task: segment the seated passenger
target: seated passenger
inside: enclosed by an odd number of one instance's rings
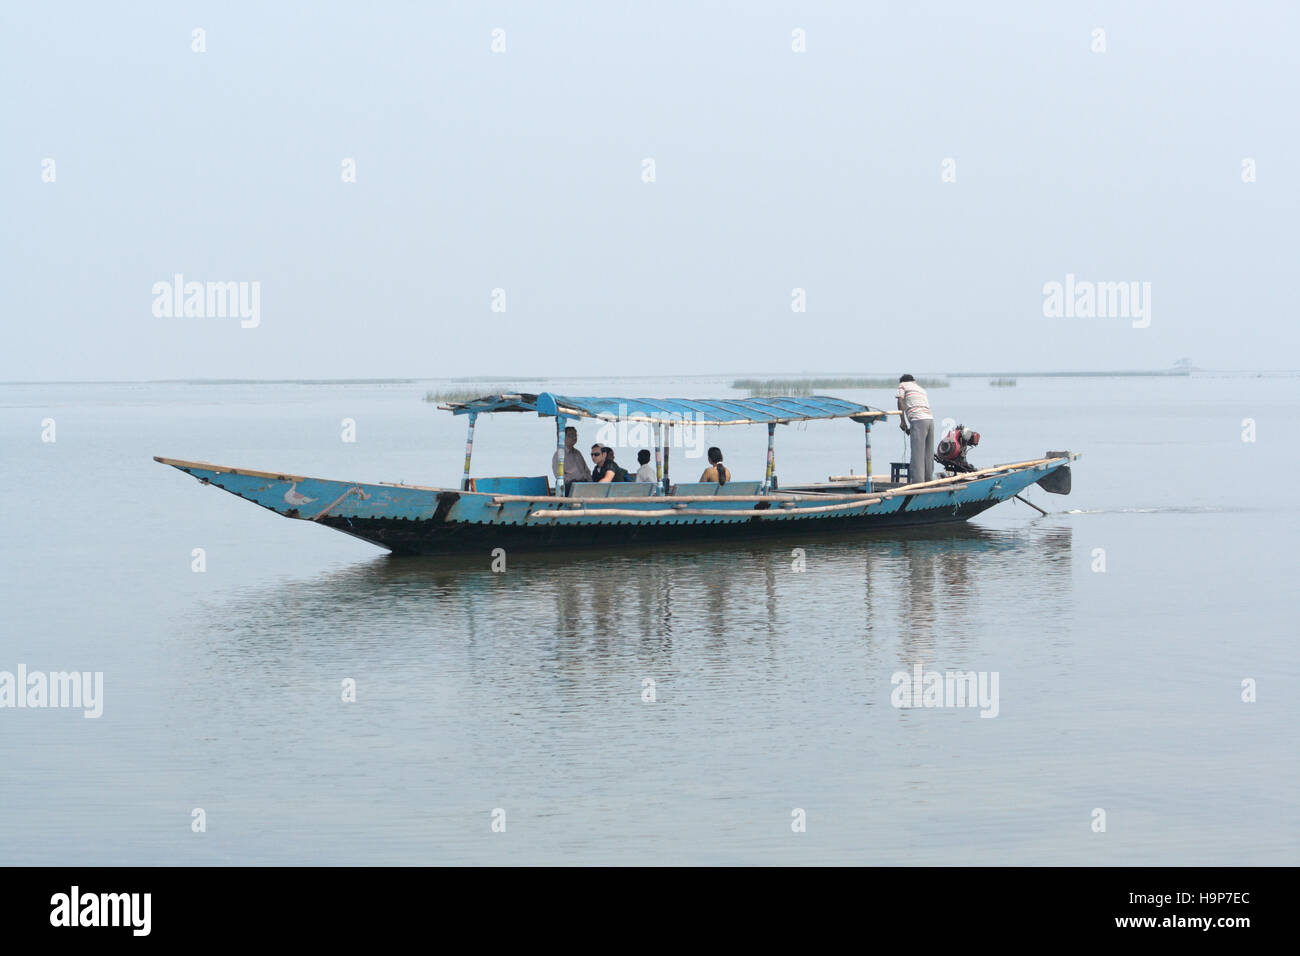
[[[607,446],[595,445],[592,449],[592,458],[595,465],[592,471],[591,481],[601,483],[625,480],[627,472],[615,462],[613,450]]]
[[[640,466],[636,474],[635,481],[653,483],[657,481],[656,468],[650,464],[650,454],[649,450],[643,449],[638,452],[638,462]]]
[[[699,482],[717,482],[720,486],[726,484],[730,478],[729,470],[723,464],[723,455],[718,447],[709,447],[707,454],[710,465],[702,474]]]
[[[570,426],[565,428],[564,435],[564,494],[571,494],[572,486],[575,481],[590,481],[590,472],[580,454],[576,449],[578,435],[576,427]],[[557,449],[553,456],[552,467],[552,473],[558,477],[561,452]]]

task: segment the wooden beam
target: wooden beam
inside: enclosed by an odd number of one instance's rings
[[[532,511],[527,517],[531,519],[554,519],[584,516],[652,518],[670,517],[686,518],[697,517],[743,517],[788,518],[800,515],[828,513],[863,508],[879,503],[882,499],[877,495],[869,499],[850,503],[803,508],[785,509],[665,509],[645,510],[602,508],[587,510],[552,509]]]
[[[1060,458],[1043,458],[997,466],[921,483],[905,485],[884,492],[849,494],[795,493],[779,492],[766,495],[736,496],[723,495],[711,496],[690,495],[682,496],[646,496],[619,498],[580,499],[564,498],[566,504],[589,504],[593,502],[642,503],[662,504],[666,501],[693,503],[719,502],[808,500],[859,501],[866,498],[888,498],[896,496],[952,490],[974,480],[1000,473],[1007,473],[1060,460]],[[514,501],[548,503],[556,503],[555,496],[495,494],[491,500],[492,504]]]
[[[748,496],[726,495],[643,496],[616,498],[562,498],[563,505],[600,506],[606,502],[614,506],[633,503],[643,504],[737,502],[752,502],[769,501],[776,502],[812,500],[822,502],[829,501],[856,501],[873,496],[862,494],[845,495],[823,494],[796,494],[775,493],[766,495],[752,495]],[[501,494],[492,497],[490,504],[514,502],[556,503],[555,496],[529,496]]]

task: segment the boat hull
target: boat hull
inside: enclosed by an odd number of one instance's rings
[[[155,459],[286,517],[321,524],[402,555],[433,555],[505,548],[510,551],[601,548],[800,535],[855,534],[964,522],[1066,466],[1071,457],[1005,466],[995,474],[964,476],[925,490],[902,488],[854,498],[852,488],[833,495],[805,495],[796,499],[769,496],[611,499],[580,501],[378,483],[356,483],[264,472],[162,458]]]
[[[560,525],[476,524],[428,520],[398,521],[387,519],[324,519],[321,523],[403,555],[430,555],[472,552],[502,548],[512,552],[544,550],[616,548],[668,544],[707,543],[728,540],[817,535],[859,534],[910,527],[961,523],[996,505],[998,501],[980,501],[947,508],[874,514],[808,517],[777,520],[757,518],[667,523],[620,523],[593,521]]]

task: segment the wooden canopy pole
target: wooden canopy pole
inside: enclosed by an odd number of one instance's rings
[[[463,478],[461,487],[463,491],[468,491],[470,487],[470,472],[474,433],[477,413],[468,413],[468,428],[466,446]]]
[[[768,440],[766,466],[765,478],[760,493],[765,495],[770,491],[774,472],[774,436],[776,425],[775,421],[767,424]]]
[[[556,423],[558,461],[556,472],[556,480],[555,495],[562,498],[565,494],[565,462],[566,452],[564,439],[565,425],[565,416],[556,414]]]
[[[670,484],[670,453],[672,430],[672,423],[665,423],[664,426],[665,431],[664,435],[663,456],[663,472],[661,481],[663,493],[667,494]]]
[[[865,429],[865,441],[866,489],[869,493],[871,489],[872,471],[873,466],[872,457],[872,451],[871,434],[872,422],[869,420],[863,422]]]
[[[657,427],[657,441],[655,445],[656,479],[656,492],[663,493],[664,464],[663,449],[664,426],[661,422]]]

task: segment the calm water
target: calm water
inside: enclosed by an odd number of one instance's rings
[[[285,520],[151,461],[154,454],[346,479],[455,484],[464,424],[420,401],[430,382],[399,385],[0,385],[0,475],[5,487],[0,669],[103,671],[104,715],[86,720],[78,710],[0,709],[0,863],[728,863],[1295,864],[1298,860],[1295,551],[1300,532],[1297,377],[1022,379],[1010,390],[965,378],[931,394],[938,417],[957,417],[984,433],[976,464],[1033,458],[1049,448],[1082,451],[1070,498],[1030,492],[1048,518],[1013,501],[956,530],[860,539],[812,539],[612,554],[517,555],[496,575],[487,554],[449,560],[400,559],[320,526]],[[780,430],[777,471],[787,483],[861,469],[861,428],[840,421]],[[891,707],[891,674],[923,668],[998,672],[999,711]],[[550,465],[552,423],[521,414],[479,419],[475,474],[539,474]],[[728,395],[727,380],[556,383],[571,394]],[[761,476],[766,432],[760,428],[714,432],[738,478]],[[876,471],[900,455],[900,432],[877,431]],[[675,475],[694,479],[700,461],[675,457]],[[881,406],[890,393],[839,393]],[[207,832],[191,832],[192,809],[206,811]],[[1242,441],[1242,419],[1256,420],[1257,442]],[[1092,832],[1094,807],[1106,810],[1106,833]],[[1241,701],[1245,678],[1256,681],[1257,703]],[[206,572],[192,571],[192,549],[205,549]],[[345,678],[356,680],[356,702],[340,700]],[[356,442],[341,441],[343,418],[355,421]],[[505,810],[506,832],[492,832],[493,809]],[[806,832],[791,832],[794,809],[806,812]],[[805,549],[806,572],[793,570],[793,548]],[[40,440],[50,417],[57,441]]]

